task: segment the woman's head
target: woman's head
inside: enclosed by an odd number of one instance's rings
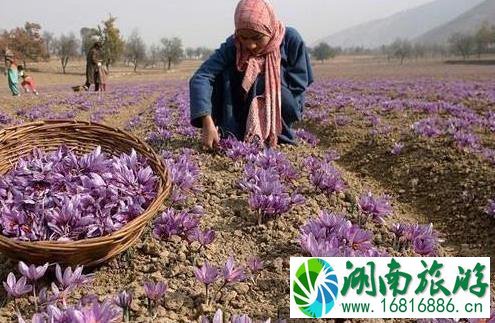
[[[253,54],[259,54],[269,46],[270,42],[280,29],[280,23],[276,17],[272,5],[266,0],[241,0],[238,4],[235,13],[235,36],[242,46]]]
[[[95,35],[91,37],[91,41],[93,42],[93,47],[100,48],[101,48],[101,44],[102,45],[100,37],[99,37]]]
[[[241,29],[236,31],[236,37],[244,48],[245,48],[255,55],[262,51],[267,46],[270,41],[270,37],[264,34],[251,29]]]

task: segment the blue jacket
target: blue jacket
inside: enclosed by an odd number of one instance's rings
[[[250,104],[253,98],[264,93],[264,76],[259,75],[251,90],[244,97],[241,85],[244,74],[236,69],[236,49],[233,36],[231,36],[203,63],[190,80],[190,106],[191,124],[196,127],[201,127],[201,117],[211,115],[215,123],[220,128],[222,136],[233,135],[240,140],[244,140],[245,127]],[[281,45],[281,77],[282,87],[281,91],[283,128],[279,141],[287,143],[294,143],[294,135],[291,127],[294,122],[301,120],[304,104],[304,93],[306,89],[313,81],[313,76],[307,49],[299,33],[293,28],[287,27],[284,39]]]

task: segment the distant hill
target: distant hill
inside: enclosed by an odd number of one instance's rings
[[[467,33],[474,33],[485,21],[492,24],[495,24],[495,0],[485,0],[485,1],[468,11],[456,18],[440,26],[435,28],[416,38],[413,40],[425,43],[446,43],[451,35],[456,32]]]
[[[485,0],[436,0],[424,5],[395,14],[386,18],[372,21],[353,27],[347,29],[324,38],[317,42],[326,42],[332,46],[350,47],[361,46],[368,48],[378,47],[384,44],[390,44],[397,38],[403,38],[412,39],[448,22],[476,6]],[[489,0],[491,3],[495,0]]]

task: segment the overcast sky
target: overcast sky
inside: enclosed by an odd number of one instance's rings
[[[91,27],[95,26],[107,17],[109,13],[118,18],[117,23],[125,37],[136,27],[148,44],[157,43],[163,37],[179,36],[185,46],[204,46],[215,48],[233,31],[233,12],[238,0],[76,0],[23,0],[20,4],[3,5],[0,14],[0,29],[9,29],[22,25],[26,21],[39,22],[44,29],[58,34],[72,31],[79,35],[80,28],[84,26]],[[296,27],[308,44],[345,28],[374,19],[386,17],[397,12],[430,2],[433,0],[272,0],[280,19],[287,25]]]

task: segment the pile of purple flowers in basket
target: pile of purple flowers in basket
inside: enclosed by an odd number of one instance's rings
[[[96,147],[92,152],[79,156],[64,145],[57,150],[49,153],[36,149],[27,157],[19,159],[14,168],[5,175],[0,177],[0,227],[2,235],[13,238],[32,241],[47,240],[70,241],[101,236],[114,232],[145,211],[154,199],[156,195],[158,179],[142,156],[138,156],[134,150],[130,154],[122,154],[118,157],[105,154],[100,147]]]

